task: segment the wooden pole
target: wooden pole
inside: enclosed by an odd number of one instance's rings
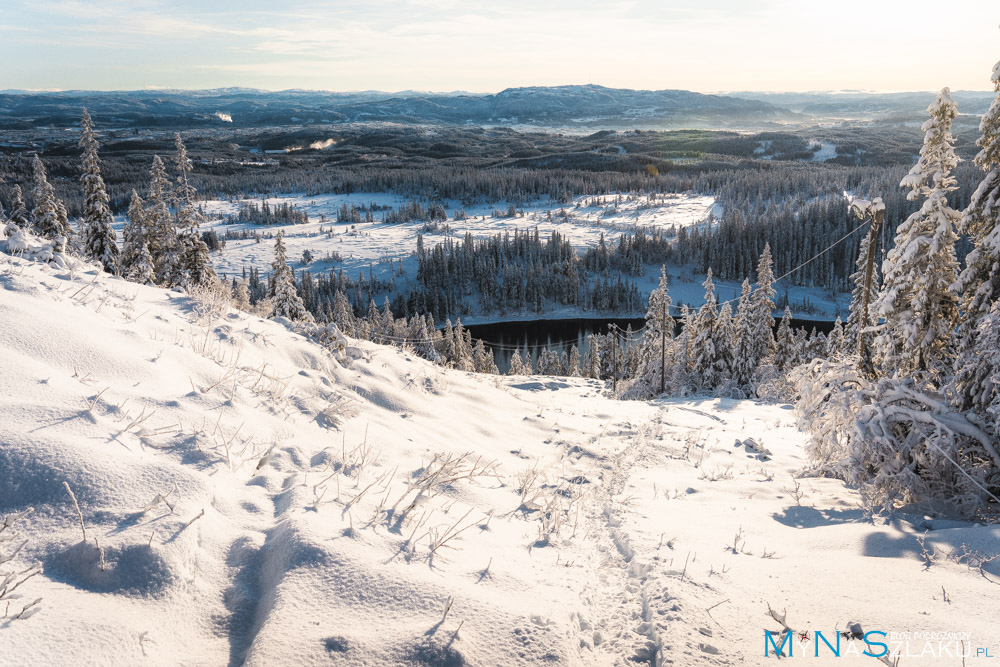
[[[866,375],[872,375],[872,360],[866,345],[866,332],[869,322],[870,291],[874,274],[875,242],[884,219],[884,208],[872,211],[868,210],[867,215],[871,220],[866,249],[868,254],[865,272],[864,287],[862,297],[862,304],[861,319],[858,325],[858,336],[859,370]]]

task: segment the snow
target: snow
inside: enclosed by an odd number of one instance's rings
[[[335,223],[337,212],[342,205],[401,207],[410,199],[387,193],[371,192],[347,194],[299,195],[266,198],[270,206],[290,203],[309,214],[308,224],[266,226],[222,223],[223,218],[238,211],[237,201],[215,200],[202,203],[205,211],[213,220],[202,230],[214,229],[221,237],[229,230],[248,230],[275,235],[282,230],[292,268],[299,271],[307,268],[314,273],[343,269],[351,279],[371,269],[376,276],[389,279],[401,260],[405,276],[396,279],[397,290],[414,286],[416,270],[416,238],[424,226],[422,222],[387,224],[381,222],[354,224]],[[430,248],[449,237],[461,240],[468,231],[476,238],[487,238],[501,233],[537,229],[544,239],[556,230],[579,250],[597,246],[602,232],[608,244],[620,234],[641,227],[669,230],[711,224],[722,216],[722,206],[710,195],[635,196],[621,195],[622,202],[615,204],[617,195],[579,197],[565,205],[546,200],[524,205],[525,215],[512,218],[493,216],[494,210],[507,211],[508,202],[465,206],[456,201],[446,201],[449,232],[423,232],[425,247]],[[272,242],[229,239],[224,250],[212,254],[214,266],[220,274],[238,275],[253,266],[267,273],[273,258]],[[794,286],[787,291],[793,308],[807,299],[816,313],[799,313],[800,317],[846,317],[845,295],[833,296],[826,289]],[[675,301],[697,306],[702,303],[704,275],[693,274],[690,266],[670,266],[671,292]],[[660,267],[647,267],[643,276],[631,278],[644,296],[656,286]],[[717,282],[720,301],[739,297],[741,281]],[[572,308],[549,308],[544,317],[551,319],[594,315]],[[474,312],[462,318],[465,323],[497,321]],[[537,312],[505,315],[504,320],[539,319]],[[306,267],[300,259],[307,248],[316,259]],[[453,220],[455,213],[464,207],[467,220]],[[340,262],[326,259],[332,253],[340,254]],[[784,294],[784,283],[778,283],[778,292]]]
[[[476,238],[489,238],[499,233],[537,229],[543,238],[557,231],[579,249],[596,246],[602,232],[607,239],[638,227],[671,229],[708,223],[710,215],[721,216],[721,208],[711,195],[668,195],[653,201],[644,195],[614,206],[615,195],[580,197],[565,206],[547,199],[524,206],[525,215],[512,218],[493,216],[495,210],[507,211],[508,202],[464,206],[458,201],[446,201],[445,206],[450,218],[463,207],[468,217],[464,220],[448,219],[451,237],[462,238],[469,231]],[[292,204],[309,214],[309,224],[260,226],[223,224],[220,218],[238,211],[238,201],[214,200],[203,203],[203,209],[217,221],[202,229],[214,228],[221,237],[228,230],[253,229],[263,232],[284,230],[290,258],[299,258],[305,249],[310,249],[316,257],[325,257],[330,252],[337,252],[344,257],[343,267],[349,275],[387,258],[404,259],[416,252],[416,238],[425,223],[384,224],[379,222],[352,225],[335,223],[338,211],[342,205],[399,207],[412,200],[402,196],[378,192],[366,193],[280,196],[266,198],[269,205]],[[269,250],[251,239],[247,241],[228,241],[224,254],[216,259],[216,269],[226,273],[241,271],[243,266],[265,267],[270,264]],[[446,234],[423,232],[428,246],[445,239]],[[329,265],[318,264],[317,269],[328,269]],[[374,216],[380,220],[384,212],[378,211]],[[329,235],[320,231],[320,227],[333,232]],[[594,202],[606,202],[602,205],[588,205]]]
[[[810,146],[810,150],[814,149],[817,145],[818,147],[813,154],[811,161],[816,162],[823,162],[837,157],[837,148],[836,144],[828,142],[823,142],[815,139]]]
[[[35,509],[17,524],[28,545],[2,571],[44,568],[16,591],[0,627],[0,664],[60,665],[73,661],[114,665],[420,664],[455,665],[762,664],[763,631],[780,629],[768,606],[797,631],[842,631],[855,621],[866,631],[968,633],[966,645],[998,652],[997,561],[975,570],[959,559],[964,550],[996,554],[1000,529],[899,514],[889,522],[864,518],[857,494],[834,479],[792,479],[806,462],[791,406],[705,398],[631,402],[609,400],[601,383],[578,378],[477,376],[438,367],[397,349],[352,340],[348,365],[279,322],[201,306],[185,294],[127,283],[75,262],[60,267],[0,253],[0,515]],[[26,620],[10,617],[38,597],[41,610]],[[88,540],[84,542],[66,482],[78,500]]]

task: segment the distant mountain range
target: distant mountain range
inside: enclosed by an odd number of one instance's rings
[[[350,123],[375,121],[419,124],[536,126],[550,128],[665,128],[738,128],[757,129],[809,123],[825,118],[866,118],[897,115],[922,115],[934,93],[905,93],[877,94],[858,92],[704,94],[681,90],[652,91],[608,88],[594,85],[510,88],[495,94],[361,91],[357,92],[331,92],[302,90],[268,91],[240,88],[206,90],[74,91],[45,92],[0,90],[0,129],[29,129],[47,126],[64,127],[78,122],[81,107],[88,107],[99,126],[136,128],[217,126],[244,127]],[[993,93],[959,92],[954,95],[962,112],[982,113],[993,99]]]
[[[858,118],[869,118],[896,114],[907,115],[915,113],[923,115],[926,108],[935,98],[937,91],[889,92],[850,91],[794,92],[731,92],[727,95],[770,103],[811,117]],[[987,110],[997,93],[982,91],[952,91],[952,96],[958,106],[960,113],[981,114]]]

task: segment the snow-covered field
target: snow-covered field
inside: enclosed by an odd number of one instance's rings
[[[781,630],[768,605],[804,640],[793,650],[817,664],[874,664],[860,639],[841,639],[842,658],[812,658],[817,629],[830,640],[856,622],[866,632],[913,633],[903,665],[960,665],[957,640],[928,653],[921,633],[962,633],[965,650],[1000,654],[999,561],[978,570],[956,561],[963,550],[1000,553],[1000,528],[900,515],[888,522],[865,518],[855,493],[833,479],[794,478],[805,462],[791,406],[702,398],[641,402],[611,401],[595,380],[480,376],[443,369],[395,349],[354,342],[348,365],[284,325],[225,310],[210,312],[179,292],[136,286],[81,267],[62,271],[0,253],[0,516],[35,510],[14,525],[21,537],[0,543],[0,555],[28,542],[0,572],[42,571],[11,592],[0,585],[0,665],[459,665],[766,664],[764,630]],[[14,618],[39,597],[38,613]]]
[[[464,207],[457,201],[446,201],[449,232],[424,233],[426,245],[431,246],[449,236],[462,239],[468,231],[476,238],[489,238],[499,233],[537,229],[544,239],[556,230],[579,249],[596,246],[602,232],[607,239],[638,227],[676,228],[709,223],[710,214],[719,216],[722,210],[711,196],[689,195],[668,195],[652,201],[646,194],[615,205],[616,196],[580,197],[567,205],[545,200],[526,205],[523,217],[494,217],[494,210],[507,210],[508,202]],[[287,203],[308,213],[309,224],[263,226],[222,224],[221,217],[237,213],[238,201],[214,200],[203,203],[203,209],[217,221],[204,227],[223,235],[228,230],[250,229],[284,233],[290,258],[301,258],[303,250],[310,250],[318,261],[313,264],[314,271],[328,269],[335,263],[321,261],[331,252],[339,253],[344,260],[334,264],[353,275],[384,259],[406,259],[415,253],[417,237],[425,223],[384,224],[380,222],[355,224],[335,224],[341,205],[401,207],[412,199],[387,193],[353,193],[344,195],[332,194],[270,197],[265,200],[272,206]],[[270,244],[259,244],[251,240],[228,240],[226,250],[216,260],[216,269],[227,273],[240,272],[244,266],[268,267],[272,258]],[[453,220],[455,213],[463,207],[468,217],[464,220]]]
[[[409,199],[386,193],[354,193],[349,195],[283,196],[266,199],[271,206],[289,203],[309,214],[309,224],[267,226],[223,223],[223,217],[237,212],[238,201],[214,200],[203,203],[204,210],[214,220],[204,227],[224,236],[227,230],[248,230],[276,234],[283,231],[290,262],[295,270],[309,269],[315,273],[342,268],[351,279],[370,269],[377,276],[388,279],[401,261],[405,275],[397,279],[397,289],[414,285],[416,269],[416,239],[425,223],[384,224],[380,223],[336,224],[337,212],[343,204],[400,207]],[[538,229],[542,239],[556,231],[580,250],[597,246],[602,233],[608,244],[622,232],[634,231],[638,227],[668,229],[710,224],[721,216],[722,209],[712,196],[694,195],[636,196],[630,201],[627,196],[610,195],[578,198],[571,204],[563,205],[545,200],[525,206],[525,215],[512,218],[493,216],[495,210],[507,210],[506,202],[466,207],[467,220],[452,219],[461,206],[460,202],[447,202],[449,232],[424,232],[425,247],[430,247],[450,237],[461,240],[468,231],[476,238],[487,238],[500,233]],[[224,250],[212,254],[216,270],[227,275],[237,275],[253,266],[268,272],[273,258],[273,243],[266,240],[259,243],[252,239],[229,239]],[[831,296],[825,289],[794,286],[788,289],[793,309],[807,299],[818,314],[800,314],[805,318],[845,317],[849,295]],[[705,276],[692,273],[689,267],[669,266],[673,302],[699,306],[703,301]],[[648,267],[644,276],[632,279],[645,297],[658,283],[659,267]],[[742,281],[716,282],[718,300],[739,298]],[[548,318],[581,316],[578,309],[558,308],[544,314]],[[474,314],[462,320],[470,323],[496,320]],[[305,250],[311,251],[315,261],[305,266],[301,260]],[[538,319],[538,313],[526,313],[524,317]],[[332,253],[340,256],[340,261],[328,260]],[[518,320],[516,313],[503,319]],[[783,294],[783,286],[780,282],[777,289]]]

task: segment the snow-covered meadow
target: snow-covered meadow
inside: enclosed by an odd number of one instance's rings
[[[922,633],[962,636],[962,651],[1000,653],[1000,609],[994,603],[999,575],[1000,528],[899,514],[890,523],[865,516],[856,493],[834,479],[802,478],[804,440],[790,406],[704,398],[630,402],[606,398],[602,383],[578,378],[481,376],[443,369],[400,350],[351,340],[344,361],[279,322],[239,314],[213,298],[126,283],[73,261],[63,269],[0,253],[0,516],[24,516],[0,535],[0,579],[13,572],[18,589],[0,584],[0,664],[206,665],[343,664],[487,665],[765,664],[765,631],[794,630],[796,652],[820,664],[876,664],[859,639],[842,638],[843,657],[812,659],[818,629],[830,639],[857,624],[866,632],[911,633],[902,665],[960,665],[958,640],[927,652]]]
[[[421,233],[428,248],[449,238],[460,240],[468,233],[479,240],[508,232],[538,230],[543,240],[556,231],[580,251],[597,246],[602,235],[610,245],[621,233],[634,232],[637,228],[672,230],[713,224],[723,212],[713,196],[689,194],[663,195],[612,195],[579,197],[567,205],[545,199],[523,206],[524,216],[508,217],[494,213],[508,210],[508,202],[464,206],[459,201],[444,201],[449,220],[439,223],[438,231],[427,231],[423,222],[384,224],[378,212],[375,222],[352,224],[335,222],[342,205],[400,207],[412,200],[405,197],[386,193],[355,193],[349,194],[293,195],[251,200],[258,204],[265,200],[272,207],[288,203],[309,215],[309,223],[280,225],[227,224],[225,218],[238,212],[240,200],[212,200],[201,203],[211,222],[202,227],[224,237],[227,231],[283,235],[294,270],[308,269],[315,273],[342,269],[352,279],[363,271],[388,280],[402,267],[404,274],[396,277],[397,290],[415,283],[417,235]],[[273,259],[273,243],[248,239],[227,239],[226,248],[211,255],[217,272],[236,276],[252,266],[267,272]],[[831,295],[827,289],[789,285],[787,292],[792,307],[807,301],[815,310],[800,316],[831,319],[846,313],[849,294]],[[674,303],[699,306],[703,303],[705,274],[694,273],[690,266],[668,266]],[[659,267],[649,266],[642,277],[631,277],[645,298],[658,282]],[[740,281],[716,281],[718,300],[738,299],[741,287]],[[577,308],[551,308],[544,315],[549,319],[583,316]],[[469,323],[492,321],[497,318],[473,313],[462,321]],[[537,313],[504,316],[509,320],[539,317]],[[311,252],[313,259],[308,265],[302,261],[304,251]],[[456,212],[465,211],[466,219],[455,219]],[[784,283],[778,283],[779,293],[784,294]]]

